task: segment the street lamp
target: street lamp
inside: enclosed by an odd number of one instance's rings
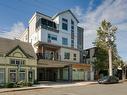
[[[106,31],[107,33],[106,39],[105,39],[108,44],[108,48],[109,62],[109,76],[112,76],[113,75],[112,70],[112,43],[114,40],[114,38],[112,34],[113,33],[118,29],[114,26],[113,26],[111,27]]]

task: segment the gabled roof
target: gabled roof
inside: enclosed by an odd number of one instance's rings
[[[56,14],[56,15],[51,18],[54,19],[58,16],[64,13],[69,12],[70,12],[73,17],[75,18],[78,23],[79,23],[78,19],[76,17],[72,12],[71,10],[67,10],[60,12]]]
[[[28,54],[18,45],[17,46],[7,53],[6,52],[6,56],[7,56],[17,49],[21,49],[19,50],[28,58],[34,58],[32,56]]]
[[[29,56],[29,58],[33,58],[36,59],[36,55],[32,46],[30,43],[23,42],[19,40],[16,39],[14,40],[9,39],[5,38],[0,38],[0,52],[6,56],[11,52],[14,50],[16,49],[14,48],[20,48],[21,51],[23,51],[23,54],[24,52],[27,57]]]

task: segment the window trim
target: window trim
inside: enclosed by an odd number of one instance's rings
[[[73,55],[73,60],[77,60],[77,54],[75,52]]]
[[[68,43],[68,38],[62,37],[62,45],[66,45],[67,47]]]
[[[8,81],[12,83],[18,82],[17,81],[17,77],[18,79],[17,74],[17,69],[15,68],[11,68],[9,69],[8,70],[8,76],[9,74]],[[15,73],[15,82],[12,82],[11,77],[11,73]],[[15,72],[11,72],[11,70],[15,70]]]
[[[52,34],[48,34],[48,42],[50,40],[57,41],[57,35]],[[55,38],[55,39],[54,40],[54,38]]]
[[[5,76],[3,78],[4,80],[4,81],[0,83],[1,84],[6,82],[6,72],[5,68],[0,68],[1,71],[2,69],[3,71],[2,72],[0,71],[0,73],[1,73]]]
[[[68,59],[69,61],[70,57],[70,53],[68,52],[64,52],[64,59]],[[68,56],[66,55],[69,54]]]
[[[68,29],[68,19],[64,18],[62,18],[62,29],[67,31]]]

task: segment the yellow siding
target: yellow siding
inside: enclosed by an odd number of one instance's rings
[[[18,47],[16,50],[12,52],[9,56],[13,56],[23,58],[21,57],[26,58],[26,57],[23,53]]]

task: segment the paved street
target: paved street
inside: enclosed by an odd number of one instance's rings
[[[54,88],[38,89],[31,90],[21,91],[12,92],[0,93],[0,95],[127,95],[127,82],[125,83],[114,84],[106,85],[95,84],[84,86],[78,86],[70,87]]]

